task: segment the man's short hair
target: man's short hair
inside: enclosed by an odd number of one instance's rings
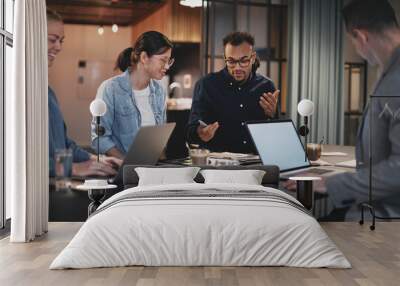
[[[224,37],[223,41],[223,45],[224,47],[228,44],[230,44],[234,46],[238,46],[245,42],[254,47],[255,42],[254,37],[250,34],[246,32],[233,32]]]
[[[364,29],[371,32],[380,33],[389,28],[397,28],[399,27],[395,12],[388,0],[354,0],[343,8],[342,12],[344,19],[347,31],[350,32],[355,29]]]

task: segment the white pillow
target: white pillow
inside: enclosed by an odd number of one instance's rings
[[[266,172],[261,170],[215,170],[209,169],[211,170],[203,170],[200,172],[204,178],[206,184],[211,183],[231,183],[242,184],[257,185],[261,185],[264,176]]]
[[[195,178],[200,169],[201,168],[195,167],[169,168],[152,168],[138,167],[134,169],[138,175],[139,179],[138,186],[160,185],[169,184],[174,184],[195,183],[193,179]]]

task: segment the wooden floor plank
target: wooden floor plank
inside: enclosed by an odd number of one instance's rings
[[[87,286],[96,285],[176,286],[184,285],[205,286],[227,285],[232,286],[300,285],[309,286],[331,285],[362,286],[383,286],[399,285],[398,273],[400,273],[400,222],[381,222],[377,224],[377,229],[373,232],[369,230],[368,225],[360,226],[352,221],[342,223],[321,223],[322,227],[352,263],[353,269],[315,269],[280,267],[145,267],[141,266],[133,267],[103,268],[95,269],[50,271],[48,268],[51,262],[68,243],[80,228],[81,223],[51,223],[49,233],[31,243],[9,243],[8,239],[0,240],[0,286],[33,285],[53,285],[62,286],[83,285]]]

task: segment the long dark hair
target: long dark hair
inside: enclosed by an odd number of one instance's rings
[[[114,70],[118,70],[118,69],[123,72],[125,72],[131,65],[131,56],[133,49],[132,47],[129,47],[125,49],[119,54],[115,64]]]
[[[149,31],[140,35],[132,47],[124,49],[119,55],[116,62],[115,69],[119,69],[124,72],[125,70],[139,62],[141,53],[146,52],[147,56],[150,57],[156,55],[162,54],[168,50],[173,48],[173,44],[171,42],[166,36],[159,32],[155,31]]]

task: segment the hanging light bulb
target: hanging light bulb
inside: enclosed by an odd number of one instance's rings
[[[113,24],[112,26],[112,30],[115,34],[118,30],[118,25],[117,24]]]
[[[97,31],[100,36],[104,34],[104,30],[103,26],[99,26],[97,30]]]
[[[202,7],[203,3],[202,5],[202,0],[181,0],[180,3],[180,5],[191,7],[191,8]]]

